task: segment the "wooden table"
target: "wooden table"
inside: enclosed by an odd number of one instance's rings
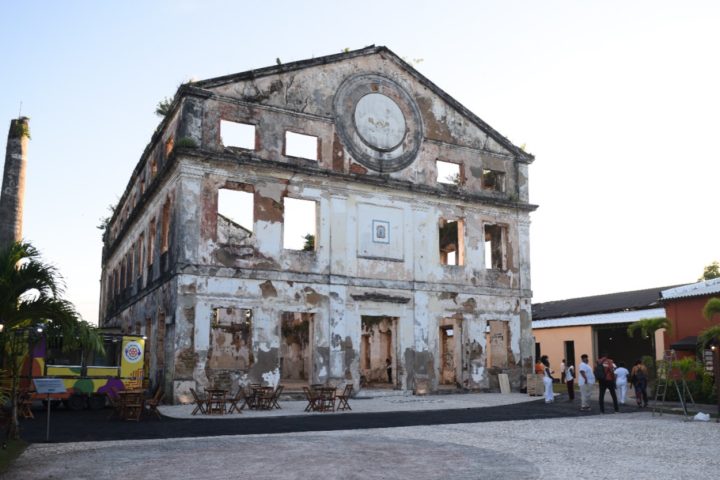
[[[206,410],[207,414],[218,414],[223,415],[226,411],[226,396],[228,391],[224,389],[207,389],[206,392],[208,396],[207,399],[207,406]]]
[[[251,389],[252,389],[251,402],[247,402],[250,409],[266,409],[271,407],[267,405],[269,397],[271,397],[274,390],[273,387],[265,386],[252,386]]]
[[[316,403],[318,411],[335,411],[335,403],[336,387],[322,387],[317,390],[319,394],[319,398]]]
[[[118,406],[120,419],[139,421],[141,415],[144,408],[144,392],[141,390],[123,390],[117,392],[119,405]]]

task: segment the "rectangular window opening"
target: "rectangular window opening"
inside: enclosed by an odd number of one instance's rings
[[[256,127],[254,125],[229,121],[225,120],[221,120],[220,127],[221,143],[226,147],[236,147],[251,150],[255,150],[255,131]]]
[[[436,161],[437,171],[437,182],[440,183],[452,185],[461,185],[461,172],[459,164],[451,163],[438,160]]]
[[[281,312],[281,340],[280,344],[281,374],[281,379],[285,381],[297,381],[304,382],[312,380],[312,359],[314,314],[297,312]]]
[[[165,157],[169,157],[171,154],[174,148],[174,138],[175,137],[171,136],[166,140],[165,145]]]
[[[319,141],[318,137],[287,131],[286,132],[285,156],[297,157],[317,161],[319,156],[318,152],[319,148]]]
[[[154,156],[151,160],[150,165],[150,177],[153,178],[156,176],[158,169],[157,161],[155,157]]]
[[[250,191],[240,190],[225,188],[220,188],[218,192],[217,227],[218,242],[225,244],[238,244],[243,242],[247,238],[252,236],[254,224],[254,194]]]
[[[316,239],[317,205],[315,201],[298,199],[286,197],[284,203],[283,248],[292,250],[307,251],[316,251]]]
[[[161,253],[167,252],[169,248],[170,217],[170,200],[168,199],[165,203],[163,207],[162,213],[161,240]]]
[[[441,220],[439,231],[439,247],[440,261],[441,265],[456,266],[464,265],[464,225],[463,220],[447,221]]]
[[[147,263],[149,269],[154,263],[155,247],[156,225],[155,218],[150,221],[148,237],[147,258]]]
[[[211,323],[211,342],[212,354],[208,359],[207,364],[210,369],[231,370],[246,372],[254,363],[254,357],[252,351],[253,321],[253,313],[252,309],[233,307],[214,308]]]
[[[493,170],[487,169],[483,169],[482,180],[482,185],[484,189],[492,191],[501,192],[505,192],[505,173],[500,171]]]
[[[484,229],[485,239],[485,268],[488,269],[505,270],[505,264],[503,246],[504,228],[499,225],[485,225]]]

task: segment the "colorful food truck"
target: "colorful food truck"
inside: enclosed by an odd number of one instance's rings
[[[62,352],[61,340],[49,340],[43,337],[30,349],[30,353],[23,365],[21,372],[26,388],[32,389],[31,378],[62,378],[68,393],[62,394],[51,394],[50,400],[61,400],[66,407],[72,410],[80,410],[84,408],[99,409],[105,406],[107,395],[114,396],[116,391],[142,388],[144,367],[145,341],[142,336],[111,334],[103,334],[104,354],[87,354],[81,351]],[[34,398],[47,400],[47,395],[33,394]]]

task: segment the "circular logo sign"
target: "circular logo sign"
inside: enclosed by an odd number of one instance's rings
[[[135,363],[139,361],[142,356],[142,347],[139,343],[135,341],[131,341],[126,344],[123,351],[124,358],[131,363]]]

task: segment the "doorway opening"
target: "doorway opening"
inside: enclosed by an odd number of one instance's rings
[[[462,325],[460,321],[452,318],[446,318],[441,320],[439,330],[439,386],[446,385],[454,387],[458,386],[461,377],[462,351],[461,341],[462,337],[461,331]]]
[[[573,365],[574,366],[576,365],[575,356],[575,352],[574,341],[564,341],[564,357],[566,361],[567,366]],[[561,381],[565,381],[562,378]]]
[[[489,327],[488,360],[488,367],[507,368],[508,366],[509,332],[509,326],[507,321],[491,320],[487,322]],[[536,352],[540,345],[536,343]]]
[[[280,368],[282,381],[288,389],[293,385],[303,386],[312,383],[312,353],[314,317],[313,313],[287,312],[282,312],[281,317]]]
[[[397,329],[397,317],[377,316],[361,316],[361,341],[360,364],[361,386],[368,388],[394,388],[397,383]]]

